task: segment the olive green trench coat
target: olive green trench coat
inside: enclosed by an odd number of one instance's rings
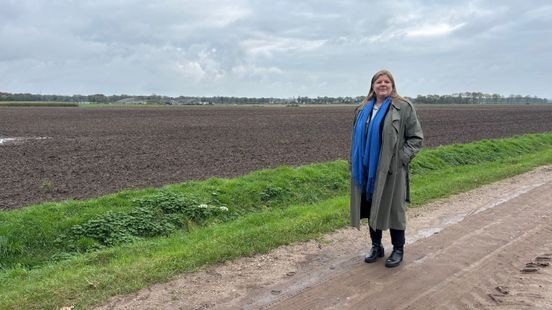
[[[406,226],[406,203],[409,199],[409,163],[419,151],[422,145],[423,133],[413,105],[409,102],[398,98],[393,98],[388,111],[384,119],[381,135],[382,139],[378,163],[374,191],[369,209],[369,225],[374,229],[386,230],[390,228],[404,230]],[[362,190],[356,186],[351,177],[350,217],[352,226],[360,229],[361,210]],[[361,108],[356,110],[355,121]],[[366,208],[366,202],[362,206]]]

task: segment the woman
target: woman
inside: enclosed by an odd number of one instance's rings
[[[406,203],[409,199],[409,163],[421,147],[423,139],[423,133],[414,108],[412,104],[398,95],[393,77],[389,71],[381,70],[373,76],[369,93],[356,110],[351,151],[351,225],[360,229],[360,218],[369,218],[370,235],[372,248],[365,258],[365,263],[373,263],[380,257],[384,257],[384,248],[381,242],[383,230],[389,229],[394,250],[385,262],[385,267],[397,267],[403,259],[404,253],[406,217]]]

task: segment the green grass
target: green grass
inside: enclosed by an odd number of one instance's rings
[[[446,168],[422,175],[413,175],[411,182],[411,194],[414,206],[426,203],[432,200],[467,191],[489,183],[509,177],[529,171],[539,166],[552,164],[552,149],[548,148],[531,154],[520,155],[496,162],[485,162],[475,165],[459,166]]]
[[[345,193],[347,189],[347,164],[344,160],[331,163],[310,165],[297,168],[288,167],[259,171],[234,179],[220,179],[214,178],[204,181],[187,182],[156,189],[148,189],[137,191],[127,191],[87,201],[68,201],[61,203],[48,203],[0,213],[0,268],[8,268],[18,265],[28,268],[36,268],[46,263],[93,249],[106,246],[101,242],[114,233],[127,233],[120,228],[140,202],[146,199],[152,199],[157,203],[166,193],[172,193],[183,199],[188,198],[194,202],[196,207],[202,204],[217,207],[228,207],[229,211],[224,220],[229,220],[260,209],[284,207],[291,204],[314,203]],[[102,225],[91,233],[104,235],[90,239],[77,234],[75,230],[84,225]],[[183,218],[174,218],[175,212],[160,213],[155,209],[155,218],[158,223],[174,223]],[[220,219],[201,219],[190,222],[184,221],[183,226],[205,225]],[[145,223],[152,213],[134,215],[135,223]],[[120,238],[110,238],[117,243]]]
[[[166,238],[137,242],[129,245],[112,248],[99,252],[86,254],[63,262],[27,272],[23,271],[13,271],[1,281],[0,288],[6,294],[0,302],[1,307],[10,308],[17,305],[24,309],[41,308],[54,308],[75,303],[81,306],[88,306],[104,300],[113,294],[127,293],[155,282],[164,280],[180,272],[193,271],[204,264],[218,262],[242,256],[268,252],[275,247],[295,241],[307,240],[347,224],[346,199],[333,199],[314,206],[294,206],[289,208],[269,209],[250,214],[234,221],[199,229],[188,233],[180,232]]]
[[[44,204],[13,211],[0,213],[0,253],[4,267],[0,272],[0,309],[22,308],[27,309],[57,308],[72,305],[84,308],[103,302],[113,295],[130,292],[167,279],[179,273],[193,271],[206,264],[220,262],[238,257],[267,252],[281,245],[315,238],[323,234],[348,225],[348,187],[349,179],[345,160],[296,168],[289,167],[260,171],[235,179],[214,179],[198,182],[188,182],[157,189],[125,192],[88,201]],[[547,133],[461,145],[446,146],[422,151],[412,164],[412,197],[414,206],[530,170],[535,167],[552,163],[552,133]],[[78,253],[53,241],[61,234],[67,234],[72,228],[112,211],[127,215],[137,207],[136,202],[160,197],[164,192],[193,197],[195,202],[228,207],[230,216],[226,214],[206,217],[203,222],[190,222],[188,226],[157,237],[138,237],[127,243],[86,248]]]

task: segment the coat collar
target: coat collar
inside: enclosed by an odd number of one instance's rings
[[[393,106],[396,110],[400,110],[401,109],[398,100],[392,100],[392,102],[391,102]]]

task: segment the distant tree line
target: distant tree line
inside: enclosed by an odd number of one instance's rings
[[[547,99],[534,96],[510,95],[506,97],[498,94],[490,94],[479,92],[465,92],[449,95],[418,95],[415,99],[411,100],[416,103],[435,104],[543,104],[552,103]]]
[[[10,93],[0,92],[0,101],[33,101],[52,102],[81,103],[130,104],[168,104],[183,105],[228,104],[290,104],[294,103],[299,104],[348,104],[356,102],[354,97],[319,97],[313,98],[307,97],[285,98],[263,97],[259,98],[245,97],[214,96],[210,97],[184,96],[174,97],[155,95],[142,96],[120,95],[115,95],[107,96],[102,94],[65,96],[61,95],[47,95],[24,93]]]
[[[346,104],[357,103],[362,100],[365,96],[345,97],[318,97],[314,98],[308,97],[281,98],[265,97],[258,98],[242,97],[215,96],[209,97],[185,96],[173,97],[156,95],[154,94],[145,96],[117,95],[113,95],[107,96],[102,94],[65,96],[63,95],[48,95],[24,93],[12,93],[0,92],[0,101],[56,102],[84,104],[90,103],[105,104],[155,104],[178,105],[197,105],[220,104]],[[511,95],[506,97],[498,94],[490,94],[479,92],[465,92],[451,95],[419,95],[415,98],[406,98],[415,103],[434,104],[541,104],[552,103],[548,99],[531,96]]]

